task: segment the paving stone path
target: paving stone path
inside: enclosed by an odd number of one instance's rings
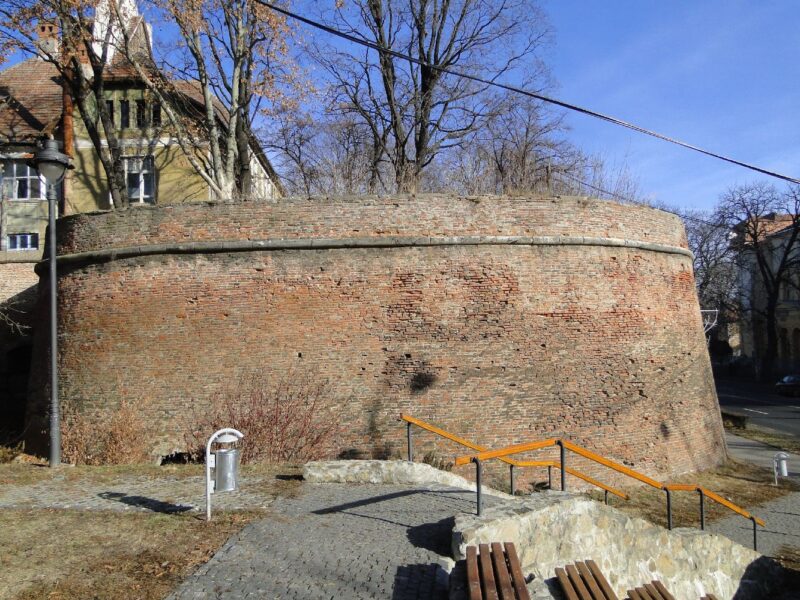
[[[390,599],[394,600],[443,599],[447,597],[447,577],[439,564],[445,564],[450,554],[450,537],[454,515],[475,510],[475,495],[467,491],[437,486],[416,489],[402,486],[376,485],[306,484],[297,498],[279,498],[271,505],[269,517],[249,525],[225,544],[210,561],[196,571],[169,599],[176,600],[259,598],[264,599]],[[486,496],[487,507],[497,501]]]
[[[766,521],[766,528],[758,527],[758,551],[768,556],[775,556],[786,548],[800,549],[800,492],[795,492],[749,510],[754,514]],[[772,461],[777,449],[758,442],[727,433],[726,438],[729,451],[735,458],[748,461],[765,468],[772,468]],[[747,547],[753,548],[753,534],[752,523],[736,515],[726,518],[707,525],[709,531],[722,534]],[[800,458],[793,456],[789,460],[790,479],[800,484]]]

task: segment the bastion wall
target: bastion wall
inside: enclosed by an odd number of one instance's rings
[[[205,406],[240,377],[258,373],[277,380],[293,372],[330,384],[318,417],[341,424],[328,449],[328,455],[394,456],[405,453],[405,430],[397,415],[406,412],[489,447],[562,436],[655,476],[710,467],[723,459],[725,447],[684,230],[677,216],[648,208],[574,197],[428,197],[288,199],[274,203],[190,204],[68,216],[59,220],[59,365],[62,402],[93,412],[112,411],[123,398],[135,404],[152,427],[154,455],[183,449],[184,415]],[[32,432],[45,430],[47,339],[40,331],[35,342],[29,418]],[[462,452],[451,444],[439,444],[436,451],[449,458]],[[417,434],[418,454],[431,447],[433,436]]]

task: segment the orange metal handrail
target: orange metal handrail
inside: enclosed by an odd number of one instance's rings
[[[411,416],[400,413],[400,419],[466,447],[480,452],[482,456],[487,453],[492,454],[485,447],[478,445],[431,424]],[[626,500],[629,498],[626,494],[594,479],[575,469],[566,466],[566,471],[574,476]],[[526,467],[549,467],[560,468],[560,463],[555,461],[519,461],[503,456],[498,459],[512,466],[521,468]],[[539,442],[534,449],[542,447],[543,442]],[[493,457],[485,456],[485,460]]]
[[[518,453],[555,445],[560,445],[564,448],[586,458],[648,485],[667,492],[668,496],[670,491],[698,491],[703,495],[758,525],[765,526],[765,521],[759,518],[712,491],[698,485],[686,484],[672,484],[666,485],[645,475],[566,440],[558,439],[550,439],[543,441],[516,445],[472,455],[458,457],[454,460],[456,465],[464,465],[474,460],[478,461],[490,458],[504,458]],[[570,472],[569,467],[565,467],[563,471]],[[526,464],[523,460],[519,464]],[[669,518],[671,528],[671,514]]]
[[[566,440],[562,440],[563,446],[575,453],[600,464],[658,489],[664,489],[663,484],[640,473],[604,457]]]
[[[531,451],[547,447],[555,446],[558,441],[554,439],[549,439],[544,441],[521,444],[500,449],[481,452],[476,455],[468,455],[455,458],[455,465],[460,466],[468,464],[474,460],[486,460],[494,458],[501,458],[506,456],[523,452]]]
[[[755,516],[718,494],[699,485],[693,484],[667,484],[664,488],[674,491],[694,491],[702,493],[706,497],[712,500],[745,518],[754,521],[761,526],[765,526],[765,521]]]
[[[556,461],[521,461],[509,458],[511,455],[559,445],[562,449],[562,461],[564,457],[564,451],[568,450],[622,474],[667,493],[668,527],[672,529],[672,522],[670,492],[675,491],[698,491],[701,495],[701,526],[704,527],[703,497],[707,497],[737,514],[753,522],[754,532],[754,550],[756,546],[756,525],[765,526],[765,521],[757,517],[714,492],[696,484],[665,484],[571,442],[563,439],[549,439],[541,441],[514,445],[494,450],[489,450],[426,422],[401,413],[400,419],[429,431],[477,452],[477,454],[461,456],[455,459],[454,464],[459,466],[474,462],[479,466],[481,460],[498,459],[512,466],[512,494],[513,492],[513,467],[534,467],[543,466],[562,469],[562,485],[564,484],[563,473],[568,473],[588,483],[627,500],[627,495],[580,472]],[[479,492],[479,515],[480,513],[480,490]]]
[[[473,443],[465,439],[450,433],[440,428],[419,419],[400,413],[400,419],[445,438],[456,443],[479,452],[485,452],[487,448]],[[503,457],[499,459],[508,464],[516,466],[526,466],[513,459]]]

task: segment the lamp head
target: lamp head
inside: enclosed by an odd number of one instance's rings
[[[34,156],[33,162],[38,171],[45,179],[48,185],[56,185],[62,180],[67,169],[72,167],[69,157],[58,150],[58,145],[56,141],[52,139],[47,139],[42,146],[36,152]]]

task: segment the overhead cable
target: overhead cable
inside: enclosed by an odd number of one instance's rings
[[[447,68],[431,64],[406,54],[387,48],[382,47],[375,43],[341,31],[337,29],[293,12],[265,0],[255,0],[260,4],[284,15],[310,26],[346,40],[412,63],[444,73],[523,95],[629,129],[750,170],[794,184],[800,184],[800,179],[785,175],[748,163],[707,150],[612,116],[514,86]]]

